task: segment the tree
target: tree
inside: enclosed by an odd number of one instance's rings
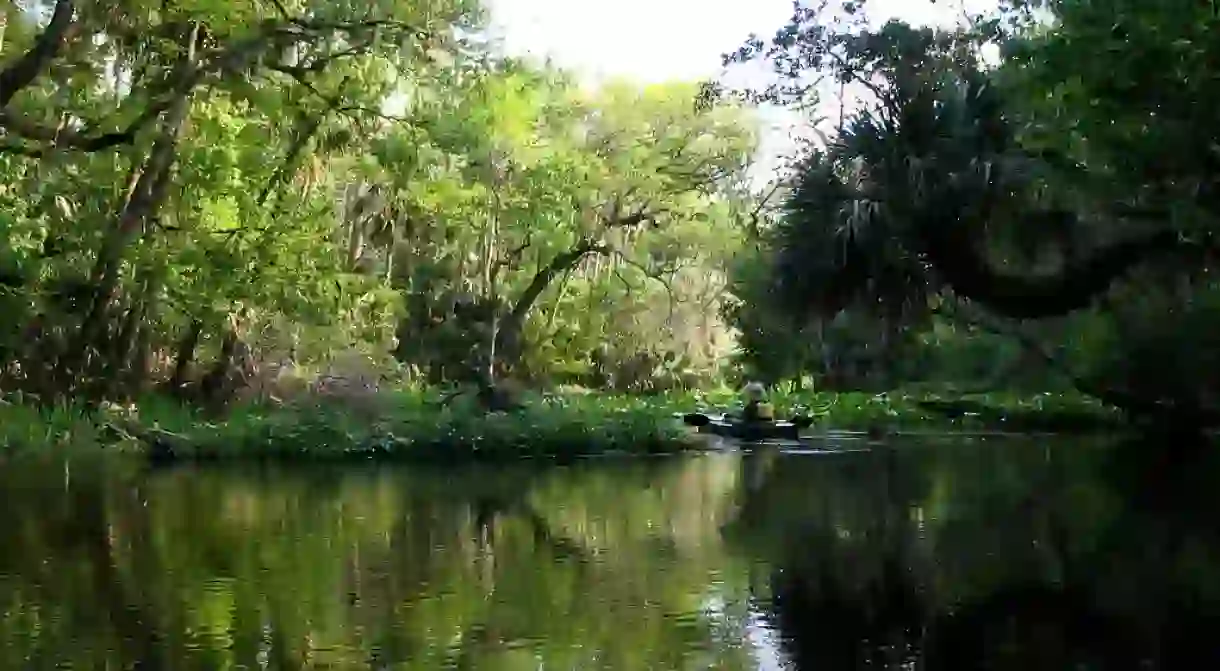
[[[822,71],[863,88],[866,102],[823,146],[811,146],[795,171],[786,213],[773,232],[775,286],[787,307],[825,319],[846,309],[869,311],[887,319],[917,323],[946,301],[968,300],[1006,318],[1043,319],[1099,310],[1113,314],[1128,282],[1151,283],[1170,315],[1192,310],[1185,295],[1205,290],[1214,252],[1208,158],[1191,151],[1192,160],[1177,162],[1172,155],[1207,143],[1211,126],[1190,101],[1211,95],[1201,69],[1209,53],[1201,37],[1215,19],[1206,10],[1179,12],[1163,2],[1131,12],[1120,3],[1054,2],[1052,23],[1035,23],[1025,8],[945,33],[892,22],[878,29],[833,30],[817,10],[799,8],[768,46],[756,38],[728,60],[771,59],[799,84]],[[1121,385],[1096,385],[1097,374],[1075,376],[1078,385],[1132,411],[1158,413],[1173,407],[1195,418],[1212,391],[1169,388],[1128,367]],[[1165,336],[1125,329],[1124,352],[1165,346]],[[1007,57],[998,68],[987,67],[977,58],[981,43],[1000,39]],[[809,86],[789,85],[762,92],[773,101],[808,96]],[[1100,46],[1116,56],[1114,66],[1085,56]],[[1170,72],[1145,65],[1168,59],[1182,66]],[[1210,357],[1206,347],[1192,347],[1195,357]],[[1183,321],[1175,325],[1186,333],[1198,328]],[[1069,62],[1092,62],[1078,73]]]
[[[444,98],[424,102],[415,107],[416,146],[406,151],[406,138],[392,140],[404,150],[386,151],[385,160],[401,198],[395,207],[417,223],[413,237],[397,247],[399,280],[417,306],[399,339],[415,350],[403,356],[422,356],[427,348],[417,336],[429,330],[422,317],[431,313],[447,334],[437,345],[452,347],[454,334],[465,333],[464,343],[449,354],[481,362],[483,379],[495,377],[491,367],[518,368],[530,362],[530,343],[555,339],[555,329],[583,331],[583,351],[567,351],[565,357],[584,357],[613,326],[580,309],[598,294],[621,310],[627,296],[608,289],[608,283],[621,283],[629,292],[672,293],[676,282],[722,257],[737,234],[734,201],[726,189],[743,174],[754,145],[748,115],[739,108],[694,109],[692,85],[665,85],[638,92],[623,83],[587,95],[557,73],[535,72],[511,61],[481,65]],[[530,339],[530,318],[552,294],[550,325]],[[443,174],[414,157],[425,152],[445,158]],[[563,329],[554,316],[562,306],[569,310]],[[421,184],[413,171],[432,171],[434,178]],[[578,290],[589,298],[574,304],[564,300]],[[437,300],[451,304],[438,312],[424,305]]]
[[[404,68],[427,65],[428,51],[452,47],[451,26],[467,21],[473,6],[460,2],[424,9],[392,3],[377,10],[324,3],[206,4],[166,8],[136,3],[117,6],[57,1],[48,24],[35,38],[24,21],[6,35],[11,47],[28,35],[29,47],[0,74],[0,95],[7,183],[21,185],[7,197],[31,202],[5,223],[10,242],[2,260],[5,282],[29,319],[12,321],[8,350],[23,362],[11,374],[46,393],[88,391],[106,396],[123,372],[142,367],[163,333],[151,333],[162,324],[185,328],[178,360],[189,363],[204,331],[276,306],[257,299],[276,296],[274,277],[289,284],[294,294],[316,278],[321,288],[343,283],[333,267],[319,274],[318,259],[330,259],[323,206],[330,198],[307,188],[297,195],[302,160],[312,154],[315,166],[361,132],[374,131],[385,115],[376,109]],[[302,210],[314,210],[307,242],[274,222]],[[266,271],[289,258],[301,264],[280,275]],[[231,355],[239,338],[229,331],[220,349]],[[174,296],[189,297],[187,304],[166,304]],[[259,288],[243,296],[229,288]],[[267,160],[269,150],[283,159]],[[222,295],[198,294],[212,288]]]
[[[224,401],[244,386],[272,382],[284,367],[322,372],[344,355],[381,356],[391,349],[435,383],[502,374],[640,389],[686,384],[711,371],[730,340],[717,306],[728,281],[721,270],[742,240],[743,176],[754,146],[752,113],[741,105],[695,107],[696,86],[677,83],[639,89],[628,82],[585,91],[563,72],[496,57],[477,41],[481,15],[475,2],[341,4],[300,1],[106,5],[65,0],[46,19],[10,12],[0,84],[0,163],[4,242],[0,247],[0,308],[16,317],[0,325],[1,387],[52,399],[132,397],[161,381],[177,393]],[[362,379],[397,370],[384,356]]]

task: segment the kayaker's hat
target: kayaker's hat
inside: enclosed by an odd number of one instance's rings
[[[751,400],[762,400],[765,396],[765,388],[760,382],[750,382],[745,386],[744,391],[747,398]]]

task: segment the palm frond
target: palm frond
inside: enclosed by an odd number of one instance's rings
[[[830,315],[850,305],[865,306],[891,315],[905,314],[926,304],[928,295],[940,289],[920,251],[921,227],[965,225],[978,217],[953,203],[995,203],[1006,195],[1027,191],[1036,174],[1035,162],[1010,150],[1012,140],[995,93],[981,77],[941,78],[924,77],[895,85],[886,103],[854,114],[824,150],[811,152],[802,164],[774,238],[778,251],[775,271],[780,299],[794,308]]]

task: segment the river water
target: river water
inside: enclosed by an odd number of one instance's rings
[[[1179,458],[1162,446],[1108,447],[1007,440],[959,445],[919,444],[835,455],[717,454],[658,459],[598,459],[567,466],[397,467],[212,467],[149,471],[127,462],[10,462],[0,467],[0,492],[6,524],[0,525],[0,669],[793,669],[1220,669],[1220,467],[1211,457]]]

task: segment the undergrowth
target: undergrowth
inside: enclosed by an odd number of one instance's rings
[[[164,397],[150,397],[128,406],[107,405],[91,413],[69,405],[46,409],[11,401],[0,402],[0,447],[9,452],[33,448],[82,449],[147,452],[197,459],[250,458],[408,458],[460,459],[597,455],[613,453],[650,454],[677,452],[698,445],[672,414],[695,410],[721,410],[738,404],[737,393],[727,390],[657,396],[624,396],[570,392],[526,397],[522,408],[512,413],[485,413],[465,395],[442,405],[438,392],[426,390],[383,390],[372,393],[303,395],[288,402],[253,400],[234,405],[219,419]],[[940,401],[928,393],[780,393],[771,395],[779,417],[805,413],[817,418],[813,429],[875,430],[1086,430],[1114,423],[1114,413],[1085,398],[1058,394],[1021,395],[997,393]]]

